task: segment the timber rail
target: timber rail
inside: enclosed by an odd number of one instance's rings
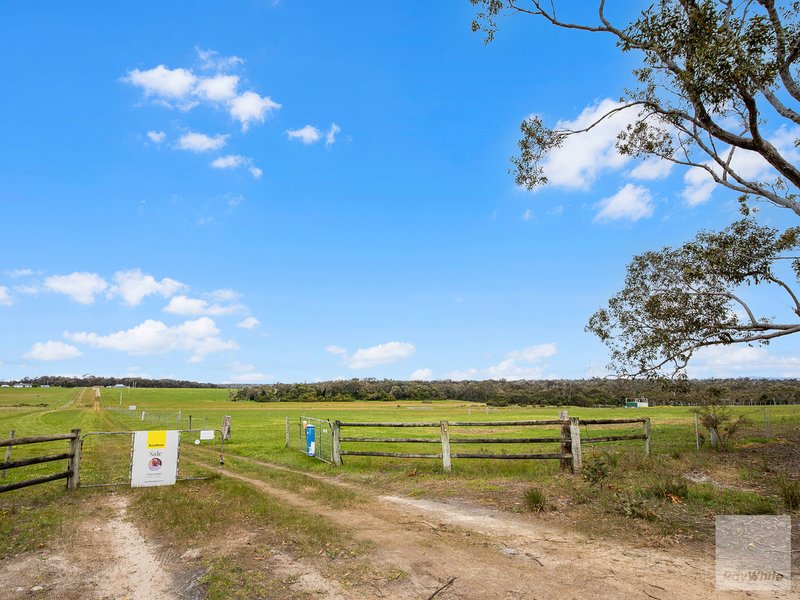
[[[77,489],[80,476],[81,441],[81,429],[74,429],[68,434],[57,434],[44,436],[14,437],[12,432],[12,437],[0,441],[0,448],[5,447],[6,451],[5,459],[0,465],[5,477],[5,471],[12,469],[50,462],[68,460],[66,471],[12,483],[0,485],[0,493],[63,479],[67,479],[67,489],[72,490]],[[11,461],[11,449],[15,446],[52,442],[69,440],[70,447],[68,452],[34,457]]]
[[[603,419],[580,419],[576,417],[569,417],[567,411],[562,411],[558,419],[502,421],[371,422],[329,421],[332,435],[331,462],[338,467],[342,464],[344,456],[368,456],[407,459],[441,459],[444,472],[451,472],[453,459],[546,460],[559,460],[562,469],[578,473],[582,470],[582,444],[589,444],[638,440],[644,442],[644,454],[649,457],[651,448],[650,418]],[[515,445],[558,444],[558,451],[543,452],[491,453],[483,452],[453,451],[453,447],[471,444],[492,445]],[[353,449],[352,444],[423,444],[440,446],[433,452],[403,452]],[[613,425],[642,424],[642,433],[619,435],[590,435],[587,425]],[[476,427],[485,428],[515,428],[518,434],[512,437],[480,436],[453,435],[455,429]],[[363,433],[345,435],[343,431],[363,428],[402,429],[433,429],[438,431],[405,436],[401,433],[385,437]],[[531,434],[530,428],[560,426],[558,433]],[[287,444],[288,448],[289,423],[287,417]]]

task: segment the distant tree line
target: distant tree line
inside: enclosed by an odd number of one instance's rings
[[[407,381],[367,378],[309,383],[286,384],[282,383],[245,387],[229,394],[232,401],[281,402],[318,402],[432,400],[448,400],[483,403],[495,406],[528,405],[621,406],[626,398],[645,397],[653,404],[696,404],[708,401],[733,404],[777,404],[800,403],[800,379],[756,379],[752,378],[685,380],[677,381],[605,379],[563,380]]]
[[[152,388],[223,388],[228,386],[210,383],[203,383],[184,380],[170,379],[152,379],[137,377],[112,377],[96,376],[87,374],[81,377],[55,376],[42,376],[34,378],[27,377],[17,380],[0,381],[0,384],[13,385],[17,383],[30,384],[36,387],[47,385],[54,387],[89,387],[98,386],[103,387],[121,384],[129,386]]]

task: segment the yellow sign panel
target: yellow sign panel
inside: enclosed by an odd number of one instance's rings
[[[166,448],[166,443],[167,431],[148,431],[147,434],[147,449]]]

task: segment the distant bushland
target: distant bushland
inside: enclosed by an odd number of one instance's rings
[[[152,379],[136,377],[113,377],[87,375],[80,377],[56,376],[42,376],[34,378],[27,377],[17,380],[0,381],[1,384],[13,385],[18,383],[29,384],[34,387],[48,386],[69,388],[76,387],[91,387],[98,386],[103,387],[119,385],[148,388],[220,388],[232,386],[173,379]]]
[[[366,378],[309,383],[279,383],[245,387],[229,394],[232,401],[280,402],[332,402],[365,401],[446,400],[484,403],[495,406],[526,405],[622,406],[626,398],[645,397],[654,405],[690,405],[701,404],[712,398],[722,404],[781,404],[800,403],[800,379],[757,379],[753,378],[684,380],[679,382],[666,382],[658,380],[591,379],[575,380],[556,380],[412,381]]]

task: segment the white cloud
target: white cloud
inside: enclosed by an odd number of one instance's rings
[[[82,355],[81,351],[77,348],[68,344],[58,341],[49,341],[47,342],[38,342],[34,344],[30,351],[23,355],[23,358],[44,361],[53,361],[69,359],[78,357]]]
[[[672,162],[658,158],[650,158],[640,163],[630,171],[629,175],[633,178],[639,180],[652,180],[663,179],[669,175],[674,165]]]
[[[252,372],[256,370],[256,366],[252,364],[237,362],[239,361],[233,361],[229,366],[231,370],[237,373],[248,372]]]
[[[166,298],[172,296],[180,290],[186,287],[183,283],[169,278],[164,278],[159,282],[152,276],[144,273],[139,269],[124,271],[115,272],[113,279],[117,283],[108,290],[109,297],[120,296],[128,306],[137,306],[147,295],[158,294]]]
[[[414,371],[410,376],[410,380],[415,381],[424,381],[431,380],[433,376],[432,370],[428,368],[421,368]]]
[[[600,209],[594,220],[599,221],[605,221],[625,219],[634,222],[646,217],[652,216],[654,209],[650,192],[647,188],[628,183],[612,196],[602,200],[595,206]]]
[[[163,310],[168,313],[186,316],[205,315],[214,316],[227,315],[241,313],[245,308],[242,304],[234,304],[224,305],[216,303],[210,303],[203,299],[195,298],[191,298],[184,295],[179,295],[172,298],[169,303]]]
[[[228,382],[233,383],[251,383],[255,384],[260,383],[266,383],[275,379],[275,374],[266,374],[259,372],[249,372],[247,373],[242,373],[231,375]]]
[[[327,133],[326,132],[326,137],[325,146],[329,147],[335,143],[336,139],[336,135],[341,132],[341,128],[334,121],[331,125]]]
[[[212,102],[228,102],[235,98],[239,81],[239,77],[234,75],[228,75],[218,74],[213,77],[200,79],[196,87],[196,93],[202,98]]]
[[[204,294],[210,299],[221,302],[229,302],[234,301],[240,298],[242,294],[231,289],[218,289],[208,293]]]
[[[196,47],[195,49],[198,56],[202,62],[201,69],[208,70],[225,71],[244,63],[244,60],[237,56],[221,57],[217,51],[213,50],[204,50]]]
[[[308,125],[296,130],[287,130],[286,133],[289,140],[300,140],[303,144],[308,145],[317,143],[322,137],[321,131],[312,125]]]
[[[130,72],[124,80],[142,89],[146,97],[152,96],[165,99],[178,100],[186,99],[193,91],[197,78],[191,71],[183,68],[170,69],[162,64],[154,68],[143,71],[136,69]]]
[[[0,286],[0,305],[11,306],[13,302],[8,287],[4,286]]]
[[[254,330],[260,326],[260,321],[256,318],[251,316],[246,318],[237,324],[237,327],[244,329],[250,330]]]
[[[685,187],[681,193],[682,197],[689,206],[695,206],[708,201],[717,185],[707,172],[697,166],[685,171],[684,178]]]
[[[523,213],[522,218],[523,220],[527,221],[531,220],[533,216],[533,212],[529,209],[528,209]]]
[[[251,91],[247,91],[231,100],[229,104],[229,111],[231,116],[239,121],[242,125],[242,130],[247,131],[252,121],[263,123],[268,113],[281,108],[280,104],[275,102],[269,97],[263,97],[256,93]]]
[[[93,304],[96,295],[104,291],[108,288],[108,283],[96,273],[80,272],[74,272],[68,275],[56,275],[45,278],[44,283],[45,288],[55,292],[65,294],[77,302],[84,304]]]
[[[244,201],[244,197],[241,195],[235,195],[227,194],[225,197],[227,201],[227,212],[230,213],[241,205]]]
[[[211,167],[219,169],[231,169],[240,167],[245,164],[247,159],[240,155],[227,155],[214,159],[211,164]]]
[[[145,98],[152,98],[156,103],[173,108],[190,110],[202,102],[227,110],[231,117],[240,122],[243,131],[247,131],[251,124],[255,122],[263,123],[269,113],[281,108],[280,104],[267,97],[250,90],[239,93],[240,77],[226,72],[244,62],[240,57],[220,57],[216,51],[196,49],[202,62],[201,69],[205,71],[212,70],[216,72],[208,76],[197,76],[189,69],[182,68],[170,69],[162,65],[144,71],[136,69],[129,72],[122,80],[143,90]]]
[[[415,346],[409,343],[392,341],[390,342],[363,349],[357,349],[355,353],[351,356],[343,355],[344,364],[351,369],[361,369],[368,368],[382,364],[392,363],[409,357],[413,355],[415,351]]]
[[[745,150],[737,149],[734,153],[730,163],[731,168],[740,176],[748,180],[769,180],[777,178],[777,172],[757,153]],[[695,206],[708,201],[717,186],[710,174],[702,168],[695,167],[686,171],[684,175],[684,182],[685,186],[681,193],[682,197],[689,206]],[[800,162],[800,152],[793,142],[800,136],[800,127],[787,128],[782,126],[769,140],[785,158],[794,163]],[[717,165],[710,161],[705,164],[712,168],[714,172],[721,176],[721,171]],[[730,148],[720,148],[720,155],[727,159]]]
[[[178,141],[178,146],[180,149],[194,152],[204,152],[212,150],[217,150],[225,146],[228,135],[221,134],[211,137],[201,133],[191,132],[180,137]]]
[[[162,131],[148,131],[146,135],[153,143],[159,144],[164,141],[166,137],[166,133]]]
[[[46,289],[39,283],[35,283],[31,285],[22,285],[14,286],[14,291],[22,294],[29,295],[36,295],[40,293]]]
[[[238,344],[232,340],[225,340],[220,337],[221,332],[213,320],[205,316],[195,320],[190,320],[176,326],[169,326],[158,320],[147,320],[132,328],[115,332],[104,336],[89,332],[65,332],[65,337],[73,342],[85,344],[97,348],[120,351],[133,355],[161,354],[176,350],[182,350],[191,352],[190,362],[200,362],[207,354],[238,349]]]
[[[767,347],[733,346],[717,346],[704,348],[696,352],[687,368],[687,372],[692,377],[730,377],[764,375],[783,377],[796,377],[800,369],[800,357],[794,356],[777,356],[771,353]]]
[[[346,348],[334,345],[329,345],[325,347],[325,351],[329,353],[339,355],[343,355],[347,352]]]
[[[527,347],[521,350],[509,352],[505,357],[512,359],[531,363],[555,355],[557,352],[557,347],[555,343],[546,343]]]
[[[542,165],[543,170],[551,185],[575,189],[587,189],[603,171],[619,169],[629,161],[629,157],[619,154],[616,149],[617,134],[636,118],[636,112],[630,110],[620,112],[606,119],[587,132],[567,137],[562,146],[551,151]],[[622,103],[607,99],[584,109],[576,119],[556,122],[555,129],[576,130],[585,128],[611,110],[620,107]]]
[[[545,358],[555,355],[558,347],[553,343],[546,343],[527,347],[521,350],[513,351],[506,354],[504,359],[497,364],[481,369],[473,368],[465,370],[455,370],[447,374],[448,379],[459,380],[502,379],[510,380],[529,379],[540,379],[544,377],[546,365],[538,364]]]
[[[253,177],[257,179],[260,178],[263,172],[260,168],[254,166],[252,159],[239,155],[226,155],[214,159],[210,164],[211,168],[222,169],[234,169],[244,167],[246,167]]]
[[[31,269],[16,269],[9,272],[8,271],[8,275],[13,278],[29,277],[40,274],[40,271],[35,271]]]

